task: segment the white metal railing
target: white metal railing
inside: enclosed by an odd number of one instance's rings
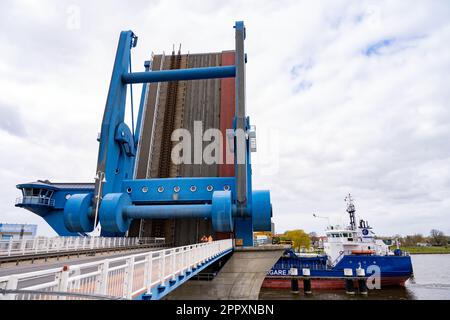
[[[38,254],[45,253],[75,251],[93,249],[102,249],[122,247],[136,246],[140,244],[162,244],[165,242],[165,238],[117,238],[95,237],[57,237],[51,238],[41,237],[37,237],[32,239],[25,239],[15,240],[12,238],[0,241],[0,257]]]
[[[178,277],[208,261],[232,249],[234,242],[230,239],[213,242],[198,244],[175,248],[149,252],[110,259],[101,260],[95,262],[22,274],[0,277],[0,299],[11,300],[68,300],[91,299],[95,296],[102,298],[107,297],[112,298],[133,299],[145,293]]]
[[[50,197],[30,196],[26,196],[22,197],[16,198],[16,205],[19,204],[25,204],[23,205],[30,204],[50,206],[54,206],[55,204],[55,199],[49,198]]]

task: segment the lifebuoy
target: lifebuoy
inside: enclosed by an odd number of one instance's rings
[[[369,254],[373,254],[376,252],[373,250],[351,250],[352,254],[357,255],[364,255]]]

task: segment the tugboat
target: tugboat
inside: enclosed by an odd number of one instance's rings
[[[263,283],[263,288],[291,288],[291,269],[297,269],[301,277],[303,269],[309,269],[312,288],[321,289],[340,289],[345,287],[344,271],[348,273],[350,268],[355,277],[363,269],[368,281],[377,281],[374,277],[379,276],[378,281],[380,288],[391,286],[404,286],[406,281],[414,275],[410,256],[398,248],[392,252],[382,239],[378,239],[367,221],[360,220],[357,227],[355,220],[355,205],[350,193],[346,198],[348,212],[350,219],[349,227],[333,226],[328,226],[326,230],[327,239],[324,243],[324,254],[320,255],[302,254],[296,253],[291,249],[287,250],[267,275]],[[299,281],[300,287],[303,281]]]

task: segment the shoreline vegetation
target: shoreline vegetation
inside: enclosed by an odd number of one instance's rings
[[[403,246],[399,248],[405,252],[407,252],[412,255],[415,254],[450,254],[450,247],[448,246],[444,246],[440,247],[436,246],[429,247],[409,246]]]

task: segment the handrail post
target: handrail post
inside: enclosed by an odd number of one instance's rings
[[[202,252],[202,256],[201,263],[205,263],[206,261],[207,250],[209,245],[209,243],[207,243],[203,248]]]
[[[164,249],[161,253],[160,264],[160,279],[159,279],[162,285],[164,283],[165,273],[165,251]]]
[[[195,264],[196,262],[196,267],[197,269],[200,265],[202,254],[202,250],[204,245],[201,245],[196,248],[196,259]]]
[[[191,257],[191,246],[188,246],[186,249],[185,257],[186,261],[185,266],[186,264],[187,268],[186,271],[189,272],[193,271],[192,270]]]
[[[175,267],[176,251],[176,249],[172,249],[171,252],[171,253],[172,271],[171,269],[172,276],[172,280],[175,280],[175,276],[176,272]]]
[[[26,249],[26,240],[22,239],[21,242],[21,249],[22,255],[25,255],[26,251],[25,253]]]
[[[134,268],[135,257],[133,256],[126,260],[127,262],[127,266],[126,268],[124,280],[125,280],[124,286],[123,297],[127,299],[132,299],[133,286]]]
[[[202,264],[206,262],[207,251],[209,244],[208,242],[202,249],[203,249],[202,252],[201,262]]]
[[[13,239],[12,236],[9,240],[8,251],[8,256],[11,256],[12,246]]]
[[[64,266],[63,269],[56,274],[56,278],[58,282],[57,289],[57,291],[62,292],[67,292],[68,290],[69,266]],[[66,297],[64,296],[60,296],[59,295],[58,300],[66,300]]]
[[[39,241],[38,243],[38,238],[35,237],[33,240],[33,246],[32,250],[33,248],[36,255],[38,251],[38,247]]]
[[[201,264],[202,262],[202,264],[206,262],[207,255],[207,251],[209,244],[208,242],[202,249]]]
[[[96,289],[96,293],[99,294],[103,295],[107,295],[108,283],[109,265],[109,261],[108,259],[103,262],[103,263],[99,265],[99,270],[100,274],[97,279]]]
[[[151,291],[152,277],[152,262],[153,254],[151,253],[147,255],[145,259],[144,270],[144,286],[146,290],[147,293],[150,293]]]
[[[199,245],[197,244],[192,247],[192,261],[193,267],[197,267],[197,263],[198,247]]]
[[[185,271],[185,248],[184,246],[181,250],[180,254],[181,256],[180,258],[181,262],[181,266],[180,275],[183,275]]]
[[[18,277],[16,276],[10,276],[7,282],[6,286],[6,290],[17,290],[18,282]],[[7,294],[3,295],[3,298],[0,294],[0,300],[15,300],[17,296],[17,294],[16,294],[10,293],[12,294]]]

